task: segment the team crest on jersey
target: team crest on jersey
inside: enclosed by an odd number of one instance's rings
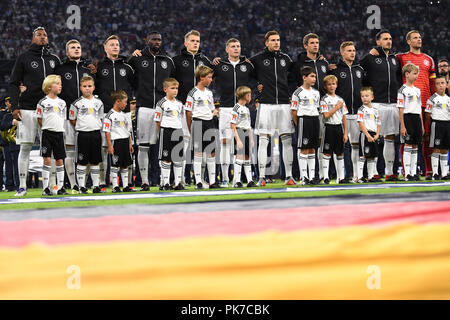
[[[435,139],[435,143],[436,145],[440,145],[440,141],[441,143],[440,139]]]
[[[51,68],[55,68],[55,61],[54,60],[50,60],[49,63],[49,64]]]
[[[68,80],[72,79],[72,74],[70,73],[65,73],[64,77],[65,77],[66,80]]]
[[[280,60],[280,65],[283,67],[287,66],[286,65],[286,61],[283,59]]]
[[[126,76],[126,70],[122,68],[121,68],[119,72],[121,76]]]
[[[340,77],[342,78],[346,78],[347,74],[344,72],[340,72]]]
[[[245,65],[241,65],[240,68],[240,69],[242,72],[246,72],[247,71],[247,67]]]
[[[428,60],[424,60],[424,64],[425,66],[429,66],[430,64]]]
[[[187,60],[183,60],[182,65],[184,67],[188,67],[189,65],[189,61]]]
[[[377,64],[381,64],[382,63],[382,59],[380,58],[376,58],[375,61]]]
[[[397,63],[395,58],[392,58],[391,60],[393,65],[396,65]]]
[[[83,72],[83,77],[88,77],[89,75],[90,74],[84,73]]]
[[[203,66],[204,65],[203,61],[199,61],[198,64],[198,66]]]
[[[147,60],[143,60],[141,63],[142,67],[147,68],[149,66],[149,62]]]
[[[360,70],[357,70],[356,72],[356,76],[359,78],[361,78],[362,75]]]
[[[105,76],[107,76],[109,74],[109,70],[107,69],[103,69],[102,71],[102,75]]]
[[[166,61],[161,61],[161,66],[163,69],[167,69],[168,65]]]
[[[325,73],[327,72],[327,70],[325,66],[323,64],[321,67],[322,72]]]
[[[222,68],[223,71],[225,72],[229,70],[229,67],[227,65],[223,65]]]
[[[264,66],[269,66],[270,64],[270,60],[269,59],[265,59],[263,62]]]
[[[34,61],[31,62],[31,67],[34,68],[38,68],[39,65],[38,62]]]

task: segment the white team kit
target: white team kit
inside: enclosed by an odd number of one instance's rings
[[[65,101],[59,98],[52,99],[47,96],[42,99],[39,102],[36,109],[36,118],[42,118],[42,130],[48,130],[56,132],[65,132],[66,109],[66,105]]]
[[[342,122],[343,116],[348,114],[348,111],[344,100],[340,97],[338,95],[332,96],[325,94],[322,98],[320,103],[321,109],[321,113],[328,112],[330,112],[336,105],[340,100],[343,104],[343,107],[335,112],[330,118],[326,119],[324,119],[324,123],[327,124],[337,125],[342,124]]]
[[[376,109],[372,107],[368,107],[363,105],[358,110],[358,115],[357,113],[358,118],[357,121],[359,122],[363,122],[366,127],[367,131],[370,132],[376,133],[377,131],[377,126],[381,124],[381,120],[379,116],[379,111]]]
[[[186,99],[185,110],[192,112],[192,118],[195,119],[206,120],[210,120],[213,118],[212,113],[215,109],[213,95],[212,91],[207,88],[201,90],[196,87],[194,87],[188,94]]]
[[[166,98],[162,98],[157,104],[155,110],[155,121],[160,123],[161,127],[168,128],[178,129],[182,129],[183,125],[182,126],[183,108],[183,104],[178,100],[171,101]]]
[[[103,122],[103,131],[111,133],[111,140],[125,139],[130,137],[130,133],[131,123],[129,123],[127,115],[123,112],[118,112],[112,109],[107,113]]]
[[[77,120],[75,128],[76,131],[90,131],[101,130],[103,125],[104,112],[104,108],[103,104],[101,100],[95,97],[88,99],[84,97],[80,97],[71,104],[69,112],[69,120]]]

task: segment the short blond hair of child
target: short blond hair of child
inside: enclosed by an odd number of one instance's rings
[[[81,78],[80,83],[81,85],[83,82],[92,81],[95,83],[95,81],[93,77],[89,76],[85,76]]]
[[[59,80],[61,80],[61,76],[59,75],[52,74],[52,75],[47,76],[44,80],[42,84],[42,89],[45,94],[48,94],[50,91],[51,86]]]
[[[366,87],[362,87],[360,91],[361,93],[365,91],[368,91],[372,93],[373,96],[373,91],[372,87],[368,86],[364,86]]]
[[[164,80],[163,84],[163,88],[167,88],[174,85],[179,86],[179,82],[174,78],[168,78]]]
[[[116,103],[116,101],[126,99],[128,98],[128,96],[125,91],[121,90],[116,90],[118,91],[113,91],[111,94],[111,99],[113,103]]]
[[[241,86],[236,89],[236,96],[238,100],[244,99],[247,94],[251,93],[251,89],[249,87],[245,86]]]
[[[338,81],[338,78],[336,76],[332,75],[328,75],[324,77],[323,82],[323,83],[325,87],[328,82],[335,81],[337,85]]]
[[[214,71],[210,67],[203,65],[201,65],[197,67],[195,71],[195,77],[197,82],[199,82],[202,77],[206,77],[208,75],[213,73]]]
[[[402,71],[402,76],[406,76],[405,75],[407,72],[410,73],[414,71],[415,71],[419,72],[419,68],[415,65],[411,63],[407,63],[407,64],[403,66]]]

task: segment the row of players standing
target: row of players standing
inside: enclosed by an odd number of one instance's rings
[[[213,67],[219,94],[219,104],[221,111],[219,130],[222,143],[221,157],[223,180],[227,181],[228,167],[230,163],[230,142],[232,134],[225,120],[235,102],[235,90],[238,86],[257,84],[260,91],[256,131],[259,135],[258,159],[260,183],[264,183],[269,138],[277,128],[282,143],[285,174],[288,185],[292,183],[293,144],[291,136],[293,132],[289,111],[290,93],[301,84],[300,68],[309,65],[316,69],[317,79],[314,87],[323,94],[322,79],[329,73],[335,74],[339,80],[337,92],[344,100],[349,110],[349,122],[361,105],[359,90],[364,80],[373,87],[375,98],[374,102],[379,104],[382,123],[382,134],[386,139],[384,153],[387,179],[395,179],[393,167],[396,152],[392,141],[399,128],[389,130],[393,117],[397,91],[401,84],[400,68],[406,62],[391,53],[392,40],[388,31],[379,32],[376,39],[377,47],[362,59],[361,64],[355,62],[355,48],[353,44],[341,47],[342,59],[332,68],[319,52],[319,36],[309,33],[303,40],[306,52],[299,54],[296,62],[280,50],[280,35],[272,30],[265,35],[265,49],[249,60],[241,56],[240,41],[229,41],[226,46],[227,56],[212,63],[200,52],[200,33],[192,31],[185,35],[185,47],[180,54],[172,59],[162,51],[162,36],[156,31],[148,35],[146,48],[128,60],[121,56],[119,39],[113,35],[104,42],[106,57],[96,66],[88,65],[81,57],[81,45],[76,42],[66,45],[67,58],[61,65],[58,58],[48,51],[48,37],[43,27],[33,31],[32,48],[17,59],[11,78],[10,93],[14,116],[21,121],[18,138],[21,148],[19,156],[20,195],[26,194],[26,178],[30,152],[37,126],[27,114],[35,110],[37,102],[42,98],[41,84],[46,75],[56,73],[61,75],[63,83],[62,97],[68,105],[80,96],[79,81],[82,76],[95,72],[96,92],[104,104],[106,113],[112,106],[109,95],[112,91],[122,89],[131,96],[134,89],[137,97],[137,142],[139,146],[138,162],[142,180],[142,189],[148,189],[149,153],[156,156],[156,126],[153,120],[156,103],[163,97],[162,82],[171,75],[181,83],[178,98],[184,104],[188,93],[195,85],[194,71],[199,64]],[[74,175],[74,142],[66,141],[68,153],[66,168],[72,186],[76,185]],[[419,65],[421,74],[429,83],[434,76],[434,62],[430,59],[423,59]],[[421,42],[412,42],[413,36],[420,39],[420,35],[416,30],[407,40],[411,47],[410,55],[420,53]],[[355,140],[351,135],[353,168],[358,159]],[[426,86],[422,98],[425,102],[430,93],[430,87]],[[105,184],[105,164],[101,170],[101,182]],[[151,170],[153,181],[160,177],[156,170]],[[26,85],[27,90],[20,96],[20,84]],[[151,164],[154,169],[158,168],[158,162],[155,156]],[[106,160],[107,147],[103,152]],[[155,150],[150,150],[155,145]]]

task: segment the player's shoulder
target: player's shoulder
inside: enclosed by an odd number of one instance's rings
[[[344,102],[345,105],[345,100],[340,96],[336,94],[336,98],[341,101]]]
[[[404,83],[398,90],[398,93],[403,94],[404,94],[405,91],[407,87]]]
[[[198,91],[199,91],[197,87],[193,87],[188,93],[188,96],[194,97],[195,93]]]
[[[47,99],[48,101],[48,96],[45,96],[38,101],[38,105],[41,105],[46,102]]]
[[[241,106],[239,105],[241,104],[236,103],[233,108],[232,111],[237,113],[239,110]]]
[[[368,109],[365,105],[361,105],[358,109],[358,113],[363,113]]]
[[[328,93],[326,93],[321,97],[321,101],[327,101],[331,98]]]
[[[292,61],[291,57],[287,54],[283,52],[280,51],[279,54],[281,58],[285,58],[289,60],[291,63]]]
[[[311,88],[311,90],[312,94],[317,95],[319,95],[320,98],[320,93],[317,89],[313,88]]]
[[[297,96],[304,90],[302,86],[300,86],[294,91],[293,95],[297,95]]]
[[[72,103],[72,105],[76,105],[80,103],[81,100],[83,100],[83,96],[78,97],[80,98],[75,99]]]
[[[111,108],[110,112],[109,110],[105,117],[106,118],[110,119],[114,113],[116,113],[113,108],[112,110]]]
[[[164,103],[167,101],[168,101],[166,97],[161,98],[156,104],[156,107],[163,108]]]
[[[438,95],[439,94],[435,93],[430,96],[429,101],[432,101],[430,102],[434,103],[436,99],[438,96]]]

